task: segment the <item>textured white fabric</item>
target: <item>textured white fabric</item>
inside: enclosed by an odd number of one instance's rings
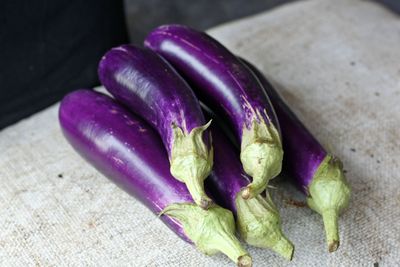
[[[249,248],[256,266],[372,266],[377,263],[381,266],[396,266],[400,265],[400,76],[400,19],[376,4],[364,1],[340,1],[308,1],[294,3],[260,15],[212,29],[210,33],[235,52],[253,62],[271,78],[292,108],[319,139],[343,160],[353,192],[350,208],[342,215],[340,222],[341,246],[335,254],[327,254],[321,217],[307,208],[290,205],[290,199],[302,200],[303,196],[287,184],[281,182],[272,194],[280,209],[285,233],[296,246],[293,263],[288,263],[268,250]],[[62,137],[57,120],[58,104],[0,132],[0,266],[233,266],[227,258],[221,255],[206,257],[178,238],[149,211],[98,173],[78,156]]]

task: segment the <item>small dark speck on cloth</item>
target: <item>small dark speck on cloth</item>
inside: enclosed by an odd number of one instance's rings
[[[286,202],[287,204],[297,207],[306,207],[307,204],[304,202],[291,199],[287,199]]]
[[[351,148],[349,149],[353,152],[356,152],[356,149],[355,148]]]
[[[63,173],[62,175],[61,173],[57,175],[57,177],[62,179],[63,177]]]
[[[89,221],[88,224],[89,228],[95,228],[96,227],[96,223],[93,221]]]

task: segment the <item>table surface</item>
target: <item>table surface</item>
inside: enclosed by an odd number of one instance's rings
[[[298,207],[290,204],[290,199],[304,200],[303,196],[287,183],[280,181],[271,193],[281,212],[284,231],[296,246],[293,262],[288,263],[268,250],[248,248],[253,257],[254,266],[372,266],[377,263],[381,266],[400,265],[400,190],[400,77],[400,21],[397,16],[375,4],[364,1],[316,1],[294,3],[260,15],[210,29],[210,33],[235,52],[253,62],[271,79],[287,102],[324,145],[343,160],[353,194],[349,208],[340,219],[341,246],[336,253],[327,254],[321,217],[306,207]],[[58,104],[0,132],[0,266],[195,266],[234,266],[224,255],[205,256],[178,238],[140,203],[119,189],[80,158],[64,140],[57,121]]]

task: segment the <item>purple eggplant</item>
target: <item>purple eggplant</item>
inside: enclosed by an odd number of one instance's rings
[[[168,156],[159,137],[150,126],[130,113],[108,96],[88,90],[79,90],[66,96],[62,101],[59,112],[59,118],[62,130],[67,140],[77,152],[103,174],[127,192],[139,200],[162,219],[173,231],[186,241],[193,243],[205,254],[213,254],[220,250],[240,266],[251,266],[251,258],[234,235],[235,229],[233,216],[231,212],[216,205],[212,205],[208,210],[202,209],[195,204],[185,185],[173,178],[170,173],[169,168]]]
[[[220,199],[218,203],[232,211],[236,217],[239,232],[244,241],[251,245],[263,248],[269,248],[278,253],[288,260],[292,259],[294,248],[293,244],[283,235],[281,228],[281,222],[278,210],[272,201],[267,190],[265,197],[260,194],[253,198],[245,200],[241,196],[242,190],[250,183],[251,179],[244,172],[239,159],[239,153],[233,143],[228,140],[221,129],[215,123],[210,127],[212,134],[214,151],[214,166],[210,176],[206,181],[206,187],[216,199]]]
[[[200,206],[205,209],[211,205],[212,201],[204,191],[204,180],[209,174],[212,168],[213,160],[213,152],[207,128],[211,122],[206,124],[197,99],[190,87],[176,71],[161,57],[149,49],[145,49],[130,45],[122,45],[107,52],[100,62],[98,71],[100,80],[107,90],[119,101],[125,105],[132,111],[143,118],[158,131],[168,152],[170,163],[170,170],[173,176],[180,181],[185,183],[195,202]]]
[[[240,157],[244,170],[252,177],[252,181],[242,193],[243,198],[252,198],[262,192],[266,187],[269,180],[279,174],[281,170],[283,153],[278,121],[270,101],[261,86],[248,69],[230,52],[218,42],[206,34],[181,25],[165,25],[157,28],[148,35],[145,41],[145,46],[155,51],[168,60],[189,83],[195,88],[200,99],[208,106],[220,115],[225,117],[233,128],[237,139],[241,144],[241,150]]]
[[[348,206],[350,195],[350,188],[345,178],[341,161],[336,157],[328,153],[313,135],[308,131],[304,125],[289,108],[265,77],[255,66],[243,60],[252,71],[261,83],[268,94],[275,108],[280,124],[282,132],[283,146],[285,152],[285,156],[283,162],[283,168],[290,176],[297,185],[307,196],[307,202],[310,207],[323,216],[329,252],[336,251],[339,245],[338,222],[339,213]]]

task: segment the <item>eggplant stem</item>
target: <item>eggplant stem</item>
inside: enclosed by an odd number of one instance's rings
[[[272,123],[267,124],[262,118],[261,114],[258,114],[258,120],[254,118],[249,129],[246,125],[243,125],[240,157],[244,171],[249,175],[253,177],[253,180],[242,193],[242,197],[245,199],[250,199],[256,196],[265,190],[268,184],[269,180],[275,177],[280,173],[282,166],[283,152],[279,133]]]
[[[235,234],[235,225],[234,218],[231,211],[227,210],[216,205],[211,206],[208,210],[205,210],[193,203],[175,203],[166,207],[161,213],[176,219],[181,223],[185,233],[188,237],[195,244],[198,249],[207,255],[211,255],[219,252],[223,253],[240,266],[251,267],[251,258],[246,250],[241,245]]]
[[[211,124],[211,120],[207,124],[192,129],[190,133],[187,133],[177,125],[172,125],[173,135],[173,141],[170,159],[170,170],[172,175],[178,180],[185,183],[195,203],[204,209],[208,209],[213,203],[211,199],[206,194],[204,188],[204,181],[208,176],[211,171],[213,164],[213,151],[210,138],[209,144],[206,144],[203,139],[203,134]]]
[[[242,198],[242,193],[240,192],[236,195],[237,223],[239,232],[246,243],[258,247],[271,249],[288,260],[292,259],[294,248],[293,244],[283,235],[281,228],[281,223],[279,213],[267,191],[266,199],[260,195],[248,200]]]
[[[340,243],[339,239],[338,220],[340,212],[348,206],[350,197],[350,189],[344,176],[342,168],[342,163],[336,158],[331,155],[327,155],[318,168],[308,188],[309,195],[307,198],[307,203],[309,207],[319,213],[323,218],[326,235],[326,240],[328,244],[328,248],[329,252],[333,252],[337,250]]]

